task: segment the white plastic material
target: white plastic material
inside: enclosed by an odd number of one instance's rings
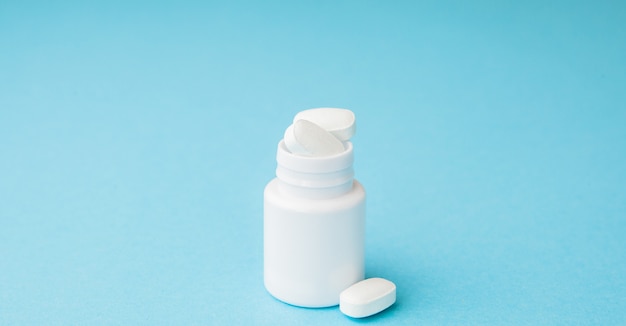
[[[294,118],[294,122],[301,120],[306,120],[315,123],[332,134],[343,142],[350,140],[356,131],[355,116],[353,112],[347,109],[333,108],[316,108],[299,112]]]
[[[293,305],[307,307],[324,307],[337,305],[342,291],[364,278],[365,195],[365,191],[358,181],[353,179],[353,148],[351,143],[347,142],[343,151],[335,155],[325,156],[300,156],[289,151],[282,140],[278,145],[276,177],[266,186],[264,194],[264,283],[268,292],[278,299]]]
[[[382,278],[370,278],[355,284],[343,291],[340,295],[340,310],[345,314],[354,318],[360,318],[370,316],[380,312],[391,306],[396,301],[396,287],[394,283]]]
[[[284,136],[284,142],[289,151],[295,154],[310,156],[328,156],[338,154],[345,150],[343,143],[336,137],[328,131],[316,124],[307,120],[298,120],[286,129]]]

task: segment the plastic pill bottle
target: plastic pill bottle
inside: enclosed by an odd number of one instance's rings
[[[306,307],[324,307],[338,305],[341,291],[364,279],[365,201],[365,190],[354,177],[353,166],[353,144],[345,141],[345,151],[336,155],[320,157],[291,154],[282,140],[278,145],[276,178],[269,182],[264,191],[264,281],[266,289],[276,298],[291,305]]]

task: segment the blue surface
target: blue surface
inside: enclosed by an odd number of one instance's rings
[[[45,325],[354,324],[335,308],[317,310],[291,307],[269,297],[262,285],[262,190],[274,173],[275,146],[296,111],[319,106],[348,107],[357,113],[356,174],[368,191],[367,274],[392,279],[398,286],[398,303],[390,310],[361,322],[388,324],[626,324],[626,5],[624,1],[602,2],[423,3],[390,5],[383,2],[322,2],[317,4],[253,3],[162,3],[117,1],[108,3],[0,1],[0,325]]]

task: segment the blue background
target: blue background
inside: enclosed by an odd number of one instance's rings
[[[58,2],[0,1],[0,325],[27,325],[352,324],[356,322],[390,324],[626,324],[626,3],[621,2],[421,2],[388,4],[382,1],[264,2]],[[262,191],[275,172],[275,146],[297,111],[319,106],[347,107],[357,113],[356,174],[368,191],[366,274],[391,279],[398,285],[398,304],[382,314],[358,322],[342,315],[337,308],[305,309],[281,304],[265,292],[262,282]]]

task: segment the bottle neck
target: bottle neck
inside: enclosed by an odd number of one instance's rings
[[[279,190],[285,195],[290,196],[314,199],[320,199],[338,197],[350,191],[353,185],[354,175],[352,166],[353,162],[353,145],[349,142],[345,143],[346,150],[340,154],[324,157],[314,157],[295,155],[288,151],[283,141],[278,144],[277,157],[277,165],[276,174],[278,181]]]

